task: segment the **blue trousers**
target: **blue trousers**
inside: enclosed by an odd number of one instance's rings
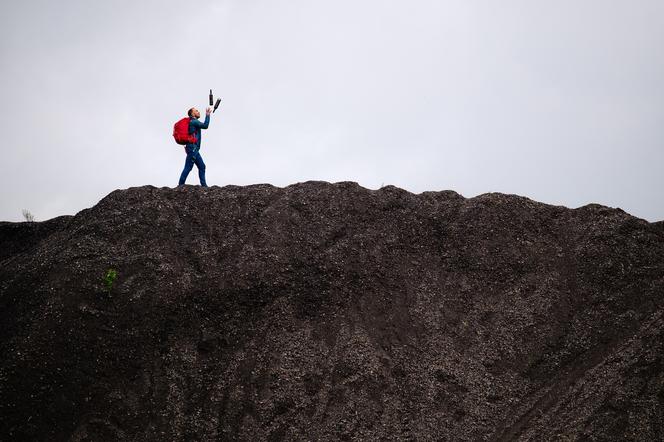
[[[185,148],[187,154],[183,171],[182,170],[178,185],[184,185],[188,175],[192,169],[195,163],[197,167],[201,186],[207,187],[205,176],[206,167],[201,155],[200,156],[200,151],[194,150],[195,148],[192,146],[187,145]]]

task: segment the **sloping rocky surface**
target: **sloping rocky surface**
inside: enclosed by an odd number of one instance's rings
[[[90,210],[40,223],[0,223],[0,439],[6,441],[429,440],[433,441],[584,440],[664,440],[664,227],[632,217],[620,210],[593,205],[575,209],[546,205],[515,195],[489,194],[467,199],[451,191],[414,194],[389,186],[373,192],[352,183],[307,182],[280,189],[269,185],[160,189],[148,186],[113,192]],[[111,267],[119,274],[109,291],[101,281]]]

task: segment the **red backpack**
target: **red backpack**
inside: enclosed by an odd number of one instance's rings
[[[175,123],[174,127],[173,136],[177,144],[183,145],[192,144],[196,143],[196,139],[195,135],[189,133],[189,126],[190,118],[186,117]]]

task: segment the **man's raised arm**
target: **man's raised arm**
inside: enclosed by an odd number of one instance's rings
[[[202,124],[199,120],[193,119],[191,122],[192,125],[197,128],[203,129],[207,129],[209,125],[210,119],[211,108],[208,107],[206,110],[206,117],[204,122]]]

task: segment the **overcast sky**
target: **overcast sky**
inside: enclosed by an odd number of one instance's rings
[[[389,1],[383,0],[193,1],[21,1],[0,5],[0,78],[2,153],[0,220],[19,221],[25,208],[39,220],[76,212],[93,205],[114,189],[146,185],[175,187],[182,168],[185,153],[172,139],[172,126],[191,107],[205,108],[210,87],[223,100],[202,140],[209,185],[268,183],[281,186],[308,180],[353,181],[373,190],[389,183],[414,192],[452,189],[469,198],[485,192],[515,193],[543,202],[574,207],[595,203],[616,207],[650,221],[664,220],[664,0],[487,0]],[[195,168],[186,183],[198,184]]]

